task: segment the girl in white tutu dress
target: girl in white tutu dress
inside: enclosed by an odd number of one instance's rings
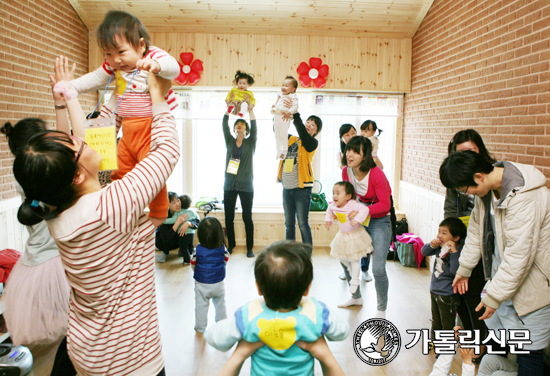
[[[333,188],[333,202],[329,206],[326,213],[325,222],[327,230],[330,230],[334,217],[340,229],[330,246],[331,248],[331,255],[339,260],[350,272],[351,277],[349,290],[351,294],[355,293],[360,283],[361,263],[360,265],[361,258],[365,257],[373,251],[372,242],[371,237],[363,227],[362,224],[369,216],[369,211],[368,207],[356,201],[356,196],[354,188],[351,183],[342,181],[335,184]],[[358,212],[352,221],[348,217],[352,212]]]
[[[15,345],[21,345],[54,343],[66,335],[67,331],[70,289],[59,254],[58,247],[51,236],[45,221],[32,226],[26,226],[29,236],[22,256],[15,265],[7,281],[3,295],[4,317],[12,340]],[[19,121],[14,127],[8,122],[0,130],[6,135],[11,151],[15,156],[32,135],[46,129],[46,125],[42,120],[35,118],[29,118]],[[20,187],[16,183],[18,189],[22,195]]]

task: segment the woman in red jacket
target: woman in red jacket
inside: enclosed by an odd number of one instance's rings
[[[391,241],[392,231],[390,218],[391,200],[391,190],[390,185],[383,171],[377,167],[372,155],[372,143],[366,138],[357,135],[348,141],[344,155],[345,166],[342,171],[342,179],[353,184],[359,201],[369,207],[369,223],[365,227],[372,239],[374,250],[372,254],[373,266],[372,272],[374,277],[377,296],[377,317],[384,318],[387,305],[389,283],[386,271],[386,259]],[[351,299],[340,304],[339,307],[344,307],[363,304],[360,289],[358,289]],[[344,266],[346,277],[349,281],[349,273]]]

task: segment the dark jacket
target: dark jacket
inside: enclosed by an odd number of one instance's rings
[[[458,194],[458,190],[451,188],[446,189],[446,194],[444,206],[444,218],[470,216],[471,212],[473,209],[473,199],[471,196],[463,195]]]
[[[458,252],[454,253],[447,253],[444,258],[440,258],[442,249],[441,245],[433,249],[429,242],[423,246],[421,251],[423,256],[430,256],[435,255],[436,259],[434,263],[434,267],[430,287],[430,291],[435,294],[445,296],[449,296],[454,295],[452,284],[459,266],[459,260],[462,244],[456,246]]]
[[[255,151],[257,136],[257,129],[256,120],[250,120],[250,136],[244,139],[241,146],[240,162],[237,174],[233,174],[227,173],[227,167],[232,156],[233,149],[236,145],[236,139],[231,133],[228,122],[229,117],[228,115],[224,115],[222,124],[226,147],[225,179],[224,190],[228,191],[232,190],[237,191],[253,192],[253,158]]]
[[[226,271],[226,255],[225,246],[215,249],[209,249],[204,247],[200,244],[198,244],[192,259],[191,263],[194,269],[194,278],[197,282],[209,284],[219,283],[225,279]]]

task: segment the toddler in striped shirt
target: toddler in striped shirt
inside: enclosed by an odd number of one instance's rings
[[[168,80],[174,80],[179,74],[180,68],[178,62],[164,50],[151,45],[148,31],[137,17],[122,11],[109,11],[98,28],[97,35],[98,42],[105,55],[105,60],[101,67],[96,70],[70,82],[69,89],[73,88],[79,93],[95,91],[106,86],[114,74],[116,84],[115,97],[120,102],[117,109],[112,100],[102,111],[101,117],[119,115],[122,119],[123,135],[117,147],[118,170],[112,172],[111,179],[120,179],[149,153],[151,141],[152,106],[147,79],[148,71]],[[160,225],[165,219],[168,208],[167,190],[165,186],[149,205],[149,217],[157,219]],[[172,110],[178,105],[172,88],[165,98]]]

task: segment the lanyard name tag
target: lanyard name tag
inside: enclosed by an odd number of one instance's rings
[[[287,173],[291,173],[293,170],[294,162],[294,158],[284,159],[284,165],[283,172]]]
[[[96,152],[102,156],[102,159],[100,165],[100,171],[114,170],[118,169],[117,158],[116,127],[116,121],[115,116],[111,118],[106,118],[86,119],[84,124],[85,138],[85,142]]]
[[[470,216],[461,216],[463,217],[458,217],[464,224],[467,228],[468,227],[470,218]]]
[[[240,160],[232,158],[229,162],[227,169],[227,173],[233,174],[235,175],[237,174],[240,162]]]
[[[371,216],[369,215],[368,215],[364,222],[363,221],[362,225],[368,227],[369,225]]]

